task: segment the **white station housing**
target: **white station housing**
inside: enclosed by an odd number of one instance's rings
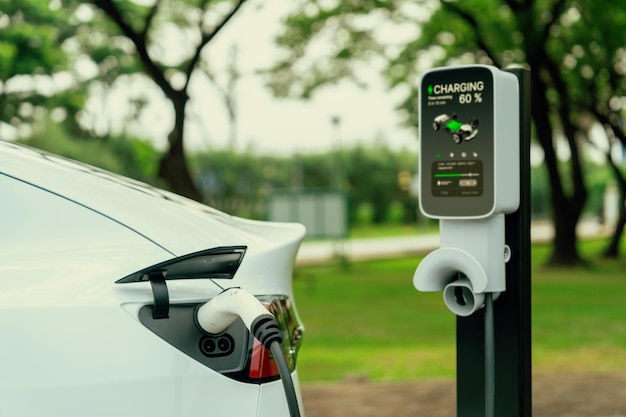
[[[453,219],[484,218],[499,213],[515,212],[519,205],[519,88],[516,75],[485,65],[466,66],[438,68],[425,73],[421,82],[421,95],[419,103],[420,139],[419,165],[420,185],[420,210],[428,217],[440,219]]]
[[[506,289],[505,268],[505,237],[504,214],[516,211],[519,206],[519,128],[519,82],[514,74],[483,65],[438,68],[425,73],[421,81],[419,109],[420,131],[419,173],[420,177],[420,209],[424,215],[440,220],[441,247],[427,255],[419,265],[414,276],[414,286],[421,291],[443,291],[444,301],[450,310],[460,316],[468,316],[482,307],[485,293],[492,293],[496,296]]]

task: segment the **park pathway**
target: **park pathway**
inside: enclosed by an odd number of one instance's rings
[[[296,263],[300,265],[314,264],[327,262],[337,255],[342,253],[350,260],[378,259],[425,254],[439,247],[439,234],[416,234],[412,236],[405,236],[376,238],[348,239],[340,241],[305,241],[301,246],[297,256]],[[548,242],[553,238],[553,228],[550,222],[544,221],[542,222],[533,222],[531,229],[531,239],[533,243]],[[603,226],[592,220],[580,222],[578,229],[578,237],[585,238],[605,235],[609,232]]]

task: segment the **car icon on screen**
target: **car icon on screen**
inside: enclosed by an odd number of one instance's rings
[[[433,130],[438,131],[443,127],[452,137],[454,142],[458,144],[464,141],[470,141],[478,134],[478,119],[474,118],[473,117],[469,123],[459,121],[455,112],[450,115],[446,114],[442,114],[434,118],[433,123]]]

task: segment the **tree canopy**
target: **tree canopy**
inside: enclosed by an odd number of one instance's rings
[[[531,67],[534,135],[544,152],[544,163],[550,183],[552,216],[555,227],[555,239],[551,262],[558,264],[574,264],[581,261],[576,244],[576,226],[588,198],[582,152],[584,144],[589,138],[590,123],[602,123],[621,141],[618,113],[620,97],[624,96],[624,48],[619,31],[626,19],[626,11],[620,5],[595,2],[591,0],[494,0],[440,1],[372,0],[360,2],[339,0],[332,2],[305,2],[284,20],[284,31],[275,41],[285,49],[284,58],[269,73],[269,84],[278,95],[310,96],[320,86],[345,78],[358,79],[359,69],[366,63],[378,65],[391,88],[401,89],[406,97],[399,107],[409,126],[416,126],[419,75],[427,68],[441,65],[480,63],[505,67],[512,64],[522,64]],[[313,59],[318,43],[326,39],[336,39],[335,47]],[[571,155],[565,163],[560,163],[556,149],[557,143],[564,143]]]
[[[108,34],[122,37],[133,46],[132,56],[140,62],[143,72],[157,85],[173,106],[174,112],[174,126],[168,136],[168,150],[160,163],[159,174],[175,192],[197,200],[202,198],[194,184],[187,164],[184,145],[186,118],[186,107],[190,97],[190,82],[202,59],[203,50],[225,26],[241,7],[245,0],[228,1],[224,0],[155,0],[152,4],[145,6],[128,1],[100,0],[93,0],[93,4],[113,22],[117,29]],[[171,45],[162,45],[164,38],[163,30],[180,31],[185,42],[177,46],[177,50],[173,50]],[[174,58],[164,51],[179,53]]]
[[[6,130],[10,125],[15,132],[22,129],[56,109],[59,118],[70,119],[79,111],[83,103],[80,85],[71,81],[69,58],[60,46],[74,34],[70,19],[73,9],[65,9],[59,4],[37,1],[16,2],[9,0],[0,0],[0,30],[2,34],[0,41],[0,122]]]
[[[159,163],[159,175],[173,191],[198,200],[202,199],[192,180],[187,164],[184,145],[187,103],[193,93],[190,88],[192,79],[198,71],[206,75],[210,68],[203,53],[206,47],[240,9],[246,0],[155,0],[151,2],[137,2],[130,0],[95,0],[88,2],[72,0],[25,0],[20,2],[0,0],[0,28],[2,32],[0,43],[0,121],[18,128],[53,115],[57,121],[64,121],[77,134],[109,135],[113,133],[107,127],[83,133],[84,124],[102,125],[107,116],[87,114],[84,107],[86,98],[95,91],[104,96],[113,84],[123,76],[142,74],[154,83],[171,105],[174,113],[174,124],[167,136],[168,149]],[[229,116],[233,119],[233,99],[227,90],[223,95],[228,98]],[[134,104],[139,112],[145,103],[139,97]],[[46,88],[42,88],[37,77],[47,77]]]

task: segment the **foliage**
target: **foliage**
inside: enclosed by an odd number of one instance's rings
[[[400,89],[406,96],[400,107],[409,126],[416,126],[418,86],[419,75],[427,68],[444,64],[481,63],[503,67],[515,63],[525,63],[531,67],[534,132],[544,151],[555,232],[554,252],[551,261],[555,263],[576,263],[581,260],[576,247],[575,227],[586,204],[588,193],[582,156],[584,139],[589,136],[590,121],[602,123],[625,145],[626,138],[619,125],[617,115],[619,97],[624,95],[625,54],[620,30],[626,19],[626,11],[617,4],[607,5],[592,1],[544,0],[480,0],[425,2],[412,2],[400,0],[368,1],[357,5],[349,0],[333,2],[303,2],[285,20],[285,29],[276,42],[287,50],[269,74],[269,83],[278,95],[291,94],[306,98],[322,85],[335,82],[340,78],[356,78],[363,61],[381,66],[390,87]],[[330,48],[330,52],[311,58],[319,49],[318,43],[340,38],[339,46],[352,52],[342,53]],[[570,157],[566,162],[558,162],[555,144],[559,136],[569,149]],[[383,36],[386,29],[402,35],[393,38]],[[626,180],[619,182],[626,199]]]
[[[213,151],[192,155],[192,164],[198,186],[208,203],[223,211],[248,217],[265,218],[265,199],[272,190],[298,189],[336,189],[340,187],[348,193],[350,221],[354,223],[360,217],[357,212],[364,207],[371,208],[372,215],[366,220],[378,224],[388,221],[392,210],[400,211],[399,221],[409,223],[415,221],[416,205],[415,198],[398,184],[398,174],[403,171],[414,174],[416,156],[408,152],[393,151],[381,144],[371,148],[357,147],[319,154],[298,155],[293,158],[254,155],[247,153],[236,153],[229,151]]]
[[[17,75],[44,74],[51,74],[65,66],[67,57],[56,47],[68,36],[67,12],[58,8],[50,8],[46,2],[32,1],[17,2],[9,0],[1,0],[0,5],[1,15],[3,19],[2,26],[2,64],[0,75],[0,80],[5,81]]]
[[[386,148],[378,148],[366,149],[362,147],[356,147],[346,161],[346,180],[349,186],[351,218],[354,218],[354,211],[359,207],[359,203],[368,203],[372,208],[372,222],[376,224],[383,223],[386,219],[386,215],[390,208],[392,203],[398,196],[398,174],[399,168],[397,158],[393,158],[392,152]]]
[[[602,216],[603,211],[604,199],[607,183],[613,181],[613,174],[608,166],[586,158],[584,161],[585,170],[587,173],[585,178],[588,191],[588,198],[583,213],[588,216]],[[534,218],[549,218],[551,212],[550,201],[550,188],[548,176],[546,171],[542,166],[531,169],[531,213]],[[564,171],[570,168],[561,163],[560,169]]]
[[[551,212],[550,201],[550,186],[546,171],[540,167],[531,169],[531,215],[535,218],[549,218]]]
[[[80,161],[116,173],[158,186],[162,186],[155,172],[156,163],[161,155],[148,143],[139,139],[117,136],[106,139],[95,137],[75,137],[65,130],[64,126],[47,120],[37,123],[32,135],[22,140],[22,143],[68,158]]]
[[[98,135],[104,137],[114,134],[109,127],[83,132],[84,122],[101,117],[90,117],[81,111],[89,93],[105,96],[121,76],[142,74],[152,80],[170,102],[175,114],[174,126],[168,137],[168,150],[157,163],[159,175],[172,190],[192,198],[200,199],[188,171],[184,148],[186,105],[192,93],[189,87],[193,75],[198,68],[208,71],[208,65],[203,60],[202,52],[240,8],[244,0],[197,1],[193,0],[158,0],[146,3],[129,0],[95,0],[88,2],[73,0],[56,0],[52,1],[28,0],[20,1],[0,0],[0,29],[3,35],[0,45],[0,122],[8,123],[18,128],[22,125],[32,126],[36,122],[49,117],[66,124],[73,135]],[[139,113],[146,102],[141,96],[133,102]],[[28,129],[21,129],[20,134],[28,134]]]
[[[398,183],[398,174],[402,171],[414,176],[416,155],[410,152],[396,151],[379,145],[371,147],[359,146],[321,154],[300,155],[294,158],[240,153],[225,150],[192,153],[190,161],[196,184],[208,204],[228,213],[248,218],[263,219],[267,217],[265,202],[272,190],[311,188],[319,189],[336,187],[336,168],[339,161],[343,180],[341,184],[348,193],[351,225],[370,230],[365,234],[372,235],[390,234],[380,231],[381,224],[386,224],[398,233],[403,233],[402,226],[415,231],[417,206],[416,198]],[[69,158],[78,160],[158,186],[163,186],[156,171],[160,154],[146,140],[121,135],[105,138],[73,135],[62,125],[48,120],[36,124],[33,134],[22,142]],[[596,216],[602,213],[605,186],[612,174],[603,166],[587,161],[590,173],[587,178],[590,196],[585,212]],[[549,214],[549,184],[544,170],[535,167],[532,173],[531,201],[532,213],[535,218],[546,218]]]
[[[603,213],[604,199],[607,183],[613,181],[613,175],[609,167],[605,164],[600,164],[586,161],[586,170],[587,174],[585,178],[589,195],[585,209],[586,214],[600,217]]]
[[[79,111],[83,101],[82,87],[78,84],[65,85],[62,81],[70,68],[70,60],[61,46],[72,36],[74,32],[70,17],[75,9],[71,7],[61,7],[60,3],[26,0],[19,2],[8,0],[0,0],[0,28],[2,35],[0,42],[0,124],[4,123],[18,129],[47,117],[53,109],[59,110],[66,120],[73,120],[73,116]]]
[[[117,43],[129,46],[121,50],[124,58],[133,63],[138,61],[141,65],[141,71],[151,79],[173,106],[174,114],[174,126],[168,136],[168,149],[159,164],[159,175],[173,191],[198,201],[202,198],[194,184],[188,167],[184,146],[186,119],[186,107],[192,93],[190,85],[193,75],[200,66],[203,51],[206,47],[238,11],[245,0],[222,1],[168,0],[158,0],[147,5],[130,1],[100,0],[92,0],[94,14],[106,16],[114,28],[110,30],[104,29],[105,42],[113,44]],[[172,52],[169,42],[172,35],[178,36],[180,41],[174,58],[162,51]],[[106,62],[110,57],[111,50],[105,50],[94,55],[96,60],[101,56]],[[112,62],[124,63],[120,58]]]
[[[320,86],[334,83],[346,77],[360,82],[357,72],[359,63],[367,62],[382,51],[376,36],[375,29],[364,17],[374,14],[385,19],[407,21],[407,17],[394,6],[397,2],[389,1],[368,0],[359,2],[343,1],[329,3],[300,1],[296,12],[284,19],[285,30],[276,40],[277,44],[283,47],[286,58],[277,64],[271,71],[276,75],[269,78],[269,83],[276,93],[282,96],[291,95],[308,97]]]
[[[289,183],[290,173],[288,160],[274,157],[261,157],[248,153],[238,153],[223,150],[219,151],[204,152],[192,155],[191,164],[196,173],[195,177],[198,188],[209,205],[231,214],[252,218],[264,218],[264,200],[269,189],[286,187]]]

